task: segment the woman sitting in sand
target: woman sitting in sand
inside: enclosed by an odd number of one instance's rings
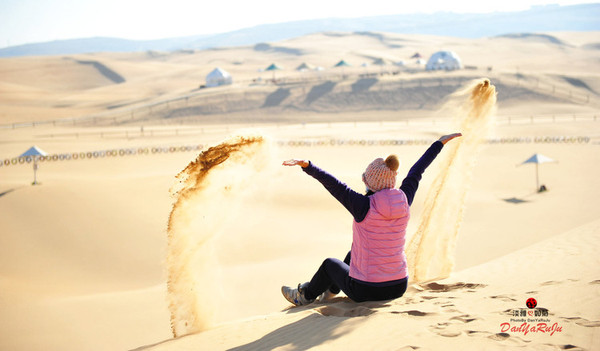
[[[408,276],[406,256],[404,252],[406,229],[409,218],[409,207],[412,203],[423,173],[435,158],[447,142],[462,135],[458,133],[443,136],[431,145],[421,158],[411,168],[399,189],[395,189],[396,179],[399,161],[396,155],[391,155],[385,160],[378,158],[369,164],[362,176],[367,189],[366,195],[359,194],[328,173],[315,166],[310,161],[293,159],[283,162],[285,166],[301,166],[304,171],[319,181],[354,217],[353,228],[353,240],[351,250],[343,262],[334,258],[326,258],[310,282],[299,284],[298,288],[282,287],[282,293],[287,300],[297,306],[311,304],[323,293],[323,299],[327,299],[342,291],[355,302],[387,300],[401,297],[407,289]]]

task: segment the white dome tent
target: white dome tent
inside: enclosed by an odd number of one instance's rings
[[[231,75],[227,72],[221,68],[217,67],[206,76],[206,87],[214,87],[224,85],[232,84],[233,80]]]
[[[461,61],[457,54],[451,51],[438,51],[431,56],[426,64],[425,68],[427,71],[436,70],[448,70],[446,71],[454,70],[458,70],[463,68]]]

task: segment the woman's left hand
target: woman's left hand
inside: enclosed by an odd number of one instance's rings
[[[291,159],[283,162],[283,165],[286,166],[293,166],[298,165],[302,167],[303,168],[305,168],[309,166],[309,162],[305,160],[301,160]]]
[[[440,138],[439,141],[441,141],[444,145],[449,141],[457,137],[459,137],[463,135],[460,133],[455,133],[453,134],[445,135]]]

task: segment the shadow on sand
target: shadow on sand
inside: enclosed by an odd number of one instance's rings
[[[317,313],[310,314],[300,320],[279,328],[252,342],[241,346],[229,349],[229,351],[264,350],[272,350],[276,348],[285,346],[286,350],[303,350],[318,346],[327,341],[336,339],[352,331],[359,320],[352,318],[366,316],[376,313],[378,309],[389,307],[392,300],[356,303],[346,297],[338,297],[323,303],[316,303],[303,307],[291,307],[282,311],[289,314],[312,310]]]
[[[527,202],[529,202],[528,200],[520,199],[521,198],[511,197],[513,198],[509,198],[501,199],[506,202],[515,204],[519,204]]]
[[[14,188],[0,192],[0,198],[12,192],[13,192],[18,189],[22,187],[17,187],[15,188]]]
[[[336,83],[331,81],[327,81],[319,85],[313,86],[307,95],[304,102],[305,104],[309,105],[320,98],[329,93],[333,90],[336,85]]]
[[[280,88],[279,89],[272,93],[267,96],[261,108],[278,106],[287,98],[291,95],[290,89]]]
[[[364,78],[358,80],[354,83],[353,83],[351,87],[352,89],[352,93],[356,93],[360,92],[367,91],[374,85],[378,82],[378,79],[374,78]]]
[[[336,339],[350,332],[353,327],[340,328],[340,324],[349,318],[331,318],[318,314],[311,314],[297,321],[277,329],[265,335],[257,340],[241,346],[229,349],[228,351],[273,350],[273,349],[285,346],[287,350],[305,350],[320,345],[325,342]]]

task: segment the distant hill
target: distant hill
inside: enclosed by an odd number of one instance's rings
[[[196,42],[206,36],[196,36],[194,37],[171,38],[167,39],[143,41],[130,40],[115,38],[102,38],[104,37],[62,40],[8,47],[0,50],[0,57],[34,56],[57,55],[103,52],[134,52],[155,50],[156,51],[172,51],[180,49],[187,46],[191,42]]]
[[[369,17],[349,19],[337,18],[310,20],[261,25],[221,34],[196,36],[144,41],[127,40],[115,38],[95,38],[64,40],[16,46],[0,49],[0,57],[55,55],[100,52],[169,51],[251,45],[264,42],[272,42],[301,36],[312,33],[327,31],[362,32],[363,31],[414,34],[426,34],[470,38],[488,37],[516,33],[528,33],[562,31],[600,31],[600,3],[567,6],[551,5],[534,7],[526,11],[514,12],[497,12],[486,14],[463,14],[444,12],[429,14],[412,14]]]

